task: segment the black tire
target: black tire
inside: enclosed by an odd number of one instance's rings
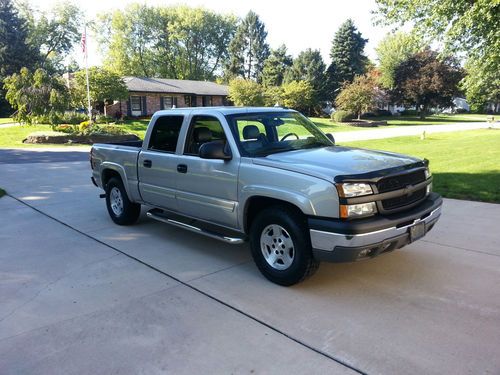
[[[112,177],[106,185],[106,206],[109,214],[111,218],[116,224],[121,225],[130,225],[136,222],[140,215],[141,209],[141,205],[136,203],[131,202],[128,197],[122,182],[120,178]],[[114,190],[115,194],[117,188],[121,196],[122,208],[121,212],[115,212],[112,206],[112,200],[111,196]]]
[[[319,266],[319,262],[315,260],[312,254],[310,239],[305,218],[302,214],[286,206],[273,206],[262,211],[256,216],[251,225],[250,232],[250,245],[253,258],[259,270],[266,278],[274,283],[284,286],[289,286],[301,282],[316,272]],[[271,228],[272,225],[276,225],[285,230],[280,232],[288,242],[287,234],[293,243],[293,250],[285,249],[285,244],[281,245],[275,241],[276,237]],[[270,264],[264,255],[264,251],[271,252],[271,253],[281,251],[282,254],[281,248],[285,251],[285,255],[279,255],[277,256],[285,257],[292,263],[287,266],[280,258],[274,262],[274,267]],[[272,249],[263,243],[264,250],[261,248],[261,237],[271,239],[271,243],[277,244],[278,247]],[[286,255],[287,250],[293,257]],[[276,269],[276,267],[287,267],[283,269]],[[282,264],[278,264],[281,260]]]

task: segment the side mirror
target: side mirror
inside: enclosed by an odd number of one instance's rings
[[[201,146],[199,150],[199,154],[200,158],[207,159],[231,160],[232,158],[231,152],[229,146],[220,141],[213,141],[205,143]]]
[[[332,141],[333,144],[335,144],[335,140],[333,135],[331,133],[327,133],[325,134],[330,141]]]

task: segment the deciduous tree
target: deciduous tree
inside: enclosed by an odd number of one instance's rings
[[[260,106],[264,105],[264,99],[263,88],[260,84],[253,80],[237,78],[230,81],[229,86],[229,93],[228,97],[235,105],[240,106]]]
[[[33,73],[26,68],[22,68],[19,73],[15,73],[5,79],[6,98],[14,109],[18,109],[14,117],[16,121],[30,124],[42,117],[48,119],[52,124],[57,123],[60,116],[68,107],[69,103],[69,97],[67,87],[62,79],[53,77],[44,70],[39,68]]]
[[[393,91],[393,97],[396,102],[400,102],[407,105],[415,105],[419,111],[421,118],[424,118],[427,111],[430,107],[437,106],[445,107],[452,105],[452,99],[459,94],[458,85],[463,76],[463,71],[459,66],[457,61],[451,58],[439,59],[438,53],[429,49],[417,53],[400,64],[396,69],[394,79],[395,87]]]
[[[91,103],[94,108],[99,104],[104,103],[104,109],[106,104],[110,104],[115,100],[126,99],[129,94],[121,76],[104,68],[98,67],[93,67],[89,69],[89,84]],[[77,107],[86,108],[88,103],[87,102],[86,77],[85,71],[82,70],[75,73],[74,78],[71,83],[71,96],[73,104]]]
[[[345,83],[344,86],[337,97],[335,102],[338,109],[346,111],[349,113],[357,115],[357,118],[360,119],[362,113],[372,110],[376,106],[377,96],[377,83],[373,74],[366,74],[364,75],[355,77],[353,83]]]

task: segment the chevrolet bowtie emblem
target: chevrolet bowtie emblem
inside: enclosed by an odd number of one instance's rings
[[[413,194],[413,187],[414,189],[413,185],[407,185],[405,186],[403,191],[405,195],[410,196]]]

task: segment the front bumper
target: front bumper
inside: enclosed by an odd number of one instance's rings
[[[420,223],[425,223],[425,233],[430,231],[441,215],[442,198],[437,194],[432,192],[425,201],[408,211],[386,216],[375,216],[370,218],[354,221],[344,221],[336,219],[325,219],[309,218],[308,221],[314,257],[319,260],[334,262],[350,262],[366,258],[371,258],[383,253],[400,248],[411,242],[410,228]]]

